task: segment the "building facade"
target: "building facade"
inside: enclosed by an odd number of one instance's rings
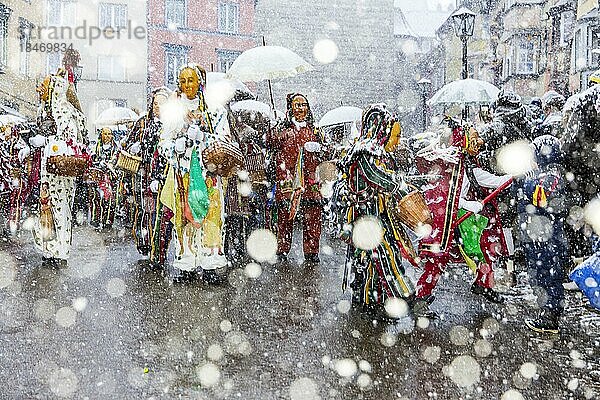
[[[30,36],[31,28],[42,24],[42,7],[32,7],[30,1],[20,0],[0,0],[0,115],[7,111],[16,112],[31,118],[35,116],[38,102],[37,98],[36,87],[44,71],[43,67],[45,54],[38,51],[32,51],[30,47],[28,52],[27,44],[31,44]]]
[[[93,137],[96,130],[95,121],[100,113],[109,107],[122,106],[144,113],[146,106],[147,41],[146,12],[146,2],[139,0],[116,0],[92,2],[81,0],[45,0],[44,21],[45,30],[40,41],[70,45],[80,54],[80,77],[77,84],[77,91],[80,102],[88,121],[88,130]],[[53,73],[62,64],[63,52],[48,52],[45,64],[46,73]]]
[[[567,97],[573,92],[570,86],[571,59],[574,36],[574,30],[576,18],[577,0],[552,0],[547,12],[549,19],[547,49],[547,67],[545,73],[545,85],[548,90],[554,90]]]
[[[448,4],[425,2],[415,2],[411,0],[396,0],[394,6],[394,38],[398,60],[402,67],[395,69],[395,83],[400,99],[398,106],[403,112],[399,114],[403,117],[403,126],[406,131],[413,132],[422,130],[430,120],[431,109],[425,102],[435,91],[445,84],[446,70],[446,64],[438,62],[445,57],[441,49],[441,41],[437,34],[437,30],[447,19],[454,9],[454,4]]]
[[[396,86],[395,74],[404,64],[399,60],[394,41],[394,0],[371,1],[361,0],[309,0],[301,2],[283,2],[279,0],[259,0],[257,5],[256,24],[257,37],[264,36],[267,44],[284,46],[294,51],[315,67],[315,70],[293,77],[272,82],[276,109],[285,109],[285,95],[292,92],[300,92],[307,95],[316,118],[328,111],[341,105],[363,107],[369,103],[384,102],[395,111],[404,99]],[[315,45],[322,40],[334,41],[337,49],[335,60],[329,63],[321,63],[314,53]],[[261,82],[257,87],[259,100],[268,102],[267,85]]]
[[[241,52],[257,45],[257,40],[254,32],[255,0],[148,0],[148,76],[147,85],[149,90],[159,86],[166,86],[172,89],[176,88],[178,68],[186,63],[194,62],[202,66],[208,71],[225,72]]]
[[[588,86],[588,81],[589,75],[600,68],[600,18],[599,13],[598,0],[579,0],[577,3],[577,10],[572,44],[570,88],[573,91],[585,90]]]

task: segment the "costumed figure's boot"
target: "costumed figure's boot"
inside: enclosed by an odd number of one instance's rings
[[[226,276],[224,272],[220,273],[221,272],[216,269],[213,269],[209,270],[203,270],[202,276],[202,280],[207,283],[213,285],[220,285],[226,282]]]
[[[503,297],[497,292],[491,288],[485,287],[474,283],[471,287],[471,292],[478,295],[481,295],[489,301],[498,304],[502,304],[504,301]]]
[[[173,278],[173,282],[176,283],[190,283],[194,282],[198,279],[198,275],[195,271],[191,271],[181,270],[177,276]]]
[[[440,316],[434,311],[429,308],[430,304],[435,300],[435,296],[431,294],[420,297],[417,297],[409,301],[409,305],[411,309],[413,316],[416,318],[422,317],[430,319],[436,319]]]
[[[306,264],[315,265],[320,263],[320,259],[318,254],[305,254],[304,258]]]
[[[477,275],[475,282],[471,285],[471,291],[475,294],[481,295],[489,301],[493,303],[500,304],[504,301],[502,297],[499,293],[492,289],[494,285],[494,278],[493,271],[490,265],[482,262],[478,266],[476,273]]]

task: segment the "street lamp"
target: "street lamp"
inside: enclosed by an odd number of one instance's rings
[[[423,131],[425,131],[427,127],[427,103],[426,103],[429,92],[431,85],[431,80],[423,78],[417,82],[417,84],[421,92],[422,98],[422,117]]]
[[[469,37],[473,36],[475,16],[477,15],[466,7],[461,7],[451,15],[452,20],[455,33],[462,41],[462,79],[468,79],[467,54],[467,41]],[[465,105],[463,113],[463,117],[466,121],[468,117],[468,106]]]
[[[467,79],[468,75],[467,64],[467,41],[469,37],[473,36],[475,16],[477,15],[466,7],[462,7],[452,14],[453,27],[456,35],[461,39],[463,47],[463,60],[462,79]]]

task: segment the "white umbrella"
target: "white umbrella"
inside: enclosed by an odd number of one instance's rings
[[[320,119],[319,124],[320,127],[352,122],[361,121],[362,115],[362,109],[357,107],[349,106],[342,106],[336,108],[329,111]]]
[[[208,72],[206,78],[207,81],[206,86],[207,89],[214,85],[220,85],[224,84],[230,87],[231,89],[236,90],[253,95],[249,88],[243,83],[239,79],[228,78],[225,73],[221,72]]]
[[[237,57],[227,72],[227,77],[238,79],[243,82],[257,82],[265,80],[286,78],[294,76],[314,69],[311,65],[298,55],[291,50],[280,46],[260,46],[245,51]]]
[[[26,119],[13,115],[6,114],[4,115],[0,115],[0,126],[4,125],[17,124],[23,123],[26,122]]]
[[[232,112],[237,113],[244,112],[248,112],[252,114],[259,114],[263,117],[269,119],[273,118],[273,114],[269,105],[265,103],[259,101],[251,100],[244,100],[232,104],[231,107]]]
[[[499,89],[493,85],[484,81],[472,79],[464,79],[455,81],[445,85],[436,92],[427,103],[431,105],[458,104],[484,104],[493,102],[497,97]]]
[[[255,98],[254,94],[239,80],[226,78],[225,73],[217,72],[209,72],[207,75],[207,81],[205,91],[205,98],[208,105],[209,109],[214,110],[218,109],[228,103],[235,98],[237,93],[242,93],[244,98]]]
[[[136,121],[140,116],[132,110],[128,108],[122,107],[112,107],[102,111],[96,120],[96,125],[118,125]]]

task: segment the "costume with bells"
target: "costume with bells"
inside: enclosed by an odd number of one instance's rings
[[[90,212],[90,221],[91,225],[97,228],[111,228],[113,224],[114,220],[117,203],[115,190],[116,188],[116,176],[111,170],[110,162],[118,155],[118,146],[114,139],[112,131],[108,128],[103,128],[100,132],[93,160],[92,166],[102,173],[95,177],[95,181],[89,185]]]
[[[306,261],[318,261],[319,246],[321,233],[322,217],[322,198],[316,172],[320,161],[322,138],[314,126],[314,120],[306,97],[298,93],[294,93],[287,96],[287,110],[286,117],[281,128],[267,137],[267,146],[275,151],[275,174],[276,178],[275,199],[277,210],[277,252],[280,258],[285,258],[291,249],[294,220],[297,214],[303,221],[303,250]],[[294,100],[301,102],[306,111],[302,121],[298,121],[294,114],[293,105]]]
[[[416,165],[421,174],[433,174],[438,176],[422,188],[426,202],[433,216],[431,230],[420,242],[420,255],[424,263],[424,271],[417,283],[417,297],[421,299],[429,299],[431,294],[448,263],[468,263],[475,270],[476,278],[471,288],[475,293],[482,294],[491,301],[500,303],[501,299],[493,289],[494,283],[492,266],[499,256],[506,253],[506,244],[496,209],[482,211],[482,204],[474,198],[482,199],[485,194],[509,181],[511,177],[494,175],[478,167],[474,158],[481,143],[476,132],[471,128],[461,126],[451,119],[450,124],[452,131],[449,147],[441,147],[434,143],[429,150],[417,152]],[[456,229],[456,220],[467,211],[475,212],[463,224],[469,225],[469,229]],[[468,191],[476,188],[479,192],[474,195]]]
[[[172,223],[173,238],[153,240],[163,250],[167,242],[173,267],[180,271],[180,279],[192,279],[197,268],[202,268],[205,278],[211,277],[216,269],[227,267],[226,257],[211,245],[216,245],[215,235],[220,235],[223,217],[222,196],[216,196],[215,191],[222,193],[221,179],[210,177],[212,191],[207,190],[204,171],[202,167],[202,150],[214,140],[229,133],[227,120],[222,113],[209,113],[204,97],[204,87],[206,80],[205,70],[194,64],[187,64],[180,69],[180,77],[186,73],[196,74],[200,84],[195,93],[186,93],[182,87],[170,100],[181,115],[170,115],[166,121],[163,117],[163,132],[159,146],[159,152],[167,161],[166,177],[159,195],[160,210],[157,216],[157,223],[164,226]],[[153,232],[160,237],[171,228],[164,231],[160,227]],[[210,238],[206,234],[204,227],[210,223]],[[215,227],[220,230],[216,234]]]
[[[410,298],[414,293],[414,287],[407,277],[401,259],[408,239],[403,227],[392,215],[395,202],[408,194],[411,190],[401,177],[385,167],[391,160],[392,154],[385,149],[387,143],[393,135],[399,135],[400,126],[396,119],[389,113],[383,104],[370,105],[364,112],[362,130],[360,137],[340,163],[345,180],[341,195],[342,203],[348,206],[345,213],[347,222],[342,232],[342,236],[348,243],[346,265],[354,275],[352,283],[352,303],[367,312],[382,313],[384,302],[390,298]],[[372,218],[373,223],[379,223],[382,229],[382,236],[375,248],[361,248],[361,242],[369,238],[352,237],[352,225],[356,226],[365,217]],[[343,289],[347,283],[344,277]]]
[[[161,107],[156,98],[166,99],[171,95],[171,91],[165,87],[161,87],[152,91],[152,97],[147,114],[137,120],[131,132],[125,140],[125,147],[129,153],[142,158],[137,172],[129,177],[133,189],[134,201],[133,234],[138,251],[144,256],[150,253],[156,214],[157,195],[160,184],[159,179],[153,179],[158,175],[154,168],[160,168],[159,163],[154,161],[158,156],[158,145],[163,124],[155,113],[155,108]]]
[[[535,149],[537,168],[525,176],[519,194],[518,210],[522,242],[532,283],[538,296],[537,301],[541,311],[536,320],[527,320],[526,323],[533,331],[558,333],[558,320],[564,308],[563,270],[570,265],[568,245],[565,239],[564,220],[570,213],[565,201],[565,188],[567,184],[559,165],[562,160],[559,139],[549,135],[543,135],[536,138],[532,144]]]
[[[72,238],[72,208],[75,192],[75,178],[53,174],[47,170],[47,162],[49,157],[56,155],[71,155],[83,152],[85,140],[87,134],[84,115],[72,105],[67,98],[69,83],[64,75],[59,74],[50,76],[47,80],[47,97],[42,108],[40,121],[45,122],[40,129],[40,134],[46,136],[48,143],[44,149],[41,161],[40,184],[42,188],[47,187],[48,201],[51,206],[55,232],[51,233],[47,232],[44,226],[38,223],[34,230],[35,243],[46,258],[66,260],[69,256]],[[43,209],[48,203],[40,205]],[[44,199],[40,193],[40,201]]]

